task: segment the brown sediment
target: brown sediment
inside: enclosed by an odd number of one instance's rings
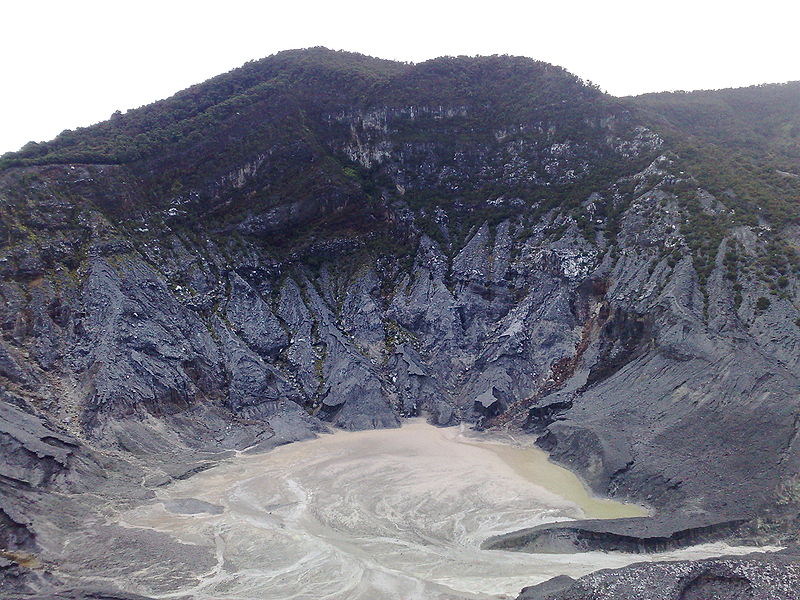
[[[21,566],[30,569],[38,569],[42,567],[42,563],[36,555],[25,551],[0,549],[0,557],[2,557],[12,561]]]

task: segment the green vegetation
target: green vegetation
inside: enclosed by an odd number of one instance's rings
[[[714,214],[709,214],[703,210],[696,193],[679,199],[685,209],[687,217],[687,222],[681,225],[680,231],[690,249],[695,268],[698,274],[701,286],[704,287],[714,267],[717,253],[720,245],[727,232],[727,220],[724,215]]]
[[[710,191],[730,209],[731,213],[713,217],[704,214],[693,199],[688,177],[682,184],[686,189],[669,190],[678,195],[689,216],[680,231],[686,236],[702,286],[713,268],[714,252],[735,225],[758,227],[763,240],[756,248],[756,256],[748,256],[732,245],[725,256],[726,277],[735,283],[744,272],[760,278],[778,297],[788,297],[789,273],[800,272],[800,259],[796,250],[784,241],[782,233],[786,227],[800,223],[800,82],[726,90],[650,94],[627,99],[666,140],[669,147],[675,151],[678,168],[694,178],[696,185]],[[742,303],[741,288],[734,287],[736,308]]]
[[[679,156],[682,168],[696,177],[701,185],[718,196],[735,212],[736,222],[755,226],[760,216],[776,226],[800,222],[800,83],[794,82],[785,84],[763,85],[737,89],[649,94],[629,99],[630,103],[641,111],[642,116],[656,127]]]
[[[418,351],[420,350],[420,342],[415,335],[404,328],[393,320],[387,320],[384,325],[385,335],[384,360],[388,361],[398,347],[403,344],[408,344]]]
[[[800,504],[800,476],[795,476],[782,483],[779,487],[777,497],[777,503],[782,506],[787,505],[795,505]]]
[[[18,152],[4,155],[0,168],[18,165],[78,162],[91,163],[122,163],[133,162],[175,147],[192,147],[205,141],[225,142],[214,138],[220,126],[236,126],[232,121],[244,121],[255,112],[260,112],[265,126],[278,125],[278,118],[292,113],[309,94],[313,94],[315,101],[322,104],[334,103],[347,90],[350,98],[365,93],[370,86],[409,67],[401,63],[376,59],[358,54],[315,48],[307,50],[282,52],[262,60],[249,62],[241,67],[184,90],[167,99],[123,113],[117,111],[109,120],[89,127],[64,131],[52,141],[41,144],[30,142]]]
[[[679,226],[704,291],[725,239],[724,276],[734,284],[736,306],[741,305],[741,276],[759,276],[779,298],[790,294],[790,275],[800,272],[800,256],[781,237],[786,226],[800,222],[800,83],[731,90],[653,94],[618,101],[559,67],[521,57],[445,57],[414,65],[321,48],[284,52],[247,64],[153,104],[125,112],[117,111],[107,122],[65,133],[50,142],[29,144],[0,158],[0,170],[18,166],[73,163],[115,163],[137,180],[139,196],[127,202],[143,210],[191,204],[182,216],[164,220],[164,226],[192,229],[199,220],[216,222],[228,230],[275,206],[326,205],[327,209],[301,225],[276,231],[258,222],[247,232],[280,253],[290,247],[317,269],[326,259],[324,240],[332,233],[360,237],[365,252],[408,259],[407,239],[381,233],[388,205],[401,198],[420,216],[415,224],[453,253],[485,221],[491,228],[506,219],[519,222],[518,238],[554,207],[573,217],[586,240],[595,243],[599,228],[612,246],[616,242],[621,217],[636,192],[656,185],[676,195],[684,222]],[[636,160],[624,159],[608,145],[613,136],[629,139],[640,124],[656,130],[667,140],[664,149],[685,173],[664,182],[655,173],[646,183],[632,177],[656,156],[646,151]],[[572,164],[590,165],[556,181],[543,181],[540,163],[507,178],[505,171],[515,160],[511,146],[533,157],[542,156],[552,147],[566,147]],[[341,149],[355,131],[359,145],[379,140],[402,152],[402,164],[383,165]],[[762,228],[756,256],[749,256],[730,239],[733,227],[743,224]],[[713,192],[732,212],[704,210],[698,186]],[[687,249],[664,249],[660,257],[674,267]],[[590,215],[583,206],[591,192],[603,192]],[[9,235],[29,237],[20,218]],[[448,238],[436,220],[442,210],[448,217]],[[23,215],[25,198],[11,198]],[[551,238],[564,232],[553,227]]]
[[[482,113],[467,117],[467,123],[484,128],[489,123],[526,121],[546,111],[570,128],[563,133],[578,133],[585,109],[603,99],[602,94],[562,68],[520,57],[446,57],[415,65],[378,59],[354,53],[314,48],[282,52],[247,64],[178,93],[167,99],[123,113],[118,111],[108,120],[89,127],[64,131],[52,141],[44,143],[31,142],[15,153],[9,153],[0,158],[0,169],[11,166],[63,163],[133,163],[176,151],[192,151],[205,143],[223,144],[234,142],[250,146],[264,134],[275,136],[288,127],[292,136],[302,133],[310,124],[307,117],[366,106],[482,106]],[[424,134],[412,121],[410,130],[400,133],[401,137]],[[561,107],[560,98],[570,98],[570,104]],[[247,131],[256,123],[256,139]]]
[[[627,114],[618,102],[561,68],[522,57],[444,57],[415,65],[381,60],[357,54],[316,48],[284,52],[250,63],[150,105],[114,115],[109,120],[90,127],[64,132],[51,142],[32,144],[0,158],[0,170],[16,166],[75,163],[123,164],[141,183],[142,201],[162,207],[191,198],[196,204],[185,219],[218,219],[224,226],[239,223],[255,206],[260,212],[287,202],[319,202],[320,197],[349,208],[340,218],[310,224],[308,231],[275,231],[264,242],[283,247],[300,236],[312,241],[322,235],[322,229],[349,219],[357,227],[367,221],[356,214],[378,209],[387,190],[396,195],[395,184],[388,170],[380,165],[364,166],[345,157],[339,150],[342,140],[350,139],[352,126],[365,138],[370,136],[357,116],[372,111],[396,114],[389,133],[392,145],[405,149],[403,169],[419,179],[404,198],[415,208],[442,208],[455,216],[451,232],[459,241],[484,221],[494,224],[534,207],[534,218],[559,205],[575,211],[591,192],[642,166],[622,161],[606,144],[607,131],[595,124],[610,114]],[[573,144],[592,168],[565,185],[534,183],[521,176],[517,185],[502,181],[502,163],[495,165],[496,172],[477,176],[489,152],[502,159],[502,147],[511,142],[532,146],[548,144]],[[454,165],[457,157],[462,163],[453,181],[441,181],[435,174]],[[224,204],[216,204],[220,182],[230,182]],[[523,206],[506,202],[488,205],[487,198],[521,198]],[[617,120],[620,135],[635,126],[627,116]],[[578,217],[588,239],[595,238],[591,223]],[[242,169],[265,174],[260,177],[239,177]],[[435,237],[439,226],[422,225]],[[502,144],[496,139],[497,131],[507,131]]]

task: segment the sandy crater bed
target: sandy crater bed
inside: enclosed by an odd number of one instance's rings
[[[480,543],[490,536],[543,523],[576,518],[612,518],[648,514],[643,507],[593,497],[574,474],[549,462],[546,454],[536,448],[522,448],[457,428],[438,428],[413,420],[400,429],[357,432],[338,432],[257,455],[242,454],[214,468],[159,490],[159,501],[120,514],[119,525],[160,531],[181,543],[200,546],[213,556],[210,566],[182,578],[149,569],[133,572],[117,582],[125,589],[158,597],[189,597],[201,599],[378,599],[513,598],[524,587],[563,573],[575,577],[602,568],[617,567],[644,560],[697,558],[748,551],[720,544],[708,544],[679,551],[649,556],[594,552],[579,554],[530,554],[481,550]]]

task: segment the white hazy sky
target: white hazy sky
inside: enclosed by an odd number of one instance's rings
[[[800,2],[796,0],[635,0],[553,0],[461,2],[429,0],[368,1],[352,0],[325,1],[181,0],[0,0],[0,153],[17,149],[29,140],[49,140],[63,130],[87,125],[108,118],[113,111],[139,107],[246,62],[286,49],[322,45],[387,58],[416,62],[442,55],[508,54],[523,55],[558,64],[616,95],[679,89],[717,88],[800,79]]]

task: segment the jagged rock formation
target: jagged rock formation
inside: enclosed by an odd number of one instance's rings
[[[790,600],[800,597],[800,567],[797,555],[792,553],[771,554],[752,554],[742,558],[725,557],[700,561],[640,563],[621,570],[602,570],[576,580],[566,577],[555,578],[542,584],[524,589],[517,600],[582,600],[586,598],[601,600],[621,600],[632,598],[647,600],[699,600],[708,598],[731,600],[784,598]]]
[[[791,494],[800,468],[798,215],[771,196],[762,213],[734,188],[700,178],[702,150],[683,154],[682,126],[669,111],[607,97],[557,67],[516,58],[442,59],[413,66],[318,49],[277,55],[196,86],[167,100],[5,157],[0,175],[0,383],[0,436],[4,457],[0,483],[0,547],[61,560],[64,528],[82,522],[77,513],[103,514],[98,495],[130,503],[150,496],[152,487],[193,473],[233,449],[264,448],[313,435],[323,421],[347,429],[395,427],[404,416],[425,414],[435,423],[524,428],[558,460],[579,471],[598,493],[648,502],[677,529],[750,518]],[[788,199],[799,183],[780,175]]]

